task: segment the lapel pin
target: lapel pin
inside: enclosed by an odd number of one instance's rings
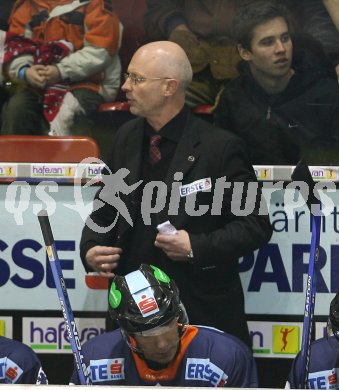
[[[188,161],[193,162],[195,159],[195,157],[191,155],[189,156],[188,157]]]

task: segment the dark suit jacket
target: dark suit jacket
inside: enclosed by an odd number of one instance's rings
[[[252,182],[256,182],[254,171],[247,159],[240,140],[227,131],[219,129],[189,113],[183,132],[164,182],[167,186],[167,202],[163,210],[158,213],[158,222],[169,220],[178,229],[185,229],[189,234],[194,254],[194,263],[182,262],[175,262],[162,253],[162,257],[157,265],[174,278],[180,290],[182,300],[186,307],[191,323],[196,323],[214,326],[234,334],[247,341],[248,335],[244,312],[243,294],[238,273],[238,258],[265,244],[270,238],[272,231],[267,214],[258,216],[258,204],[256,196],[248,196],[247,204],[255,209],[247,216],[236,216],[232,211],[239,209],[241,196],[232,189],[234,182]],[[136,183],[139,179],[144,131],[144,118],[137,118],[123,125],[116,134],[110,158],[107,165],[113,173],[122,168],[127,168],[131,173],[125,178],[128,185]],[[128,248],[128,231],[132,228],[120,214],[114,227],[109,233],[99,234],[92,231],[88,226],[84,227],[81,243],[81,254],[85,268],[89,270],[84,261],[86,251],[96,245],[107,245]],[[117,211],[111,206],[107,204],[89,216],[99,225],[108,226],[117,215]],[[203,179],[210,179],[212,186],[211,191],[201,191],[185,196],[179,196],[179,187],[193,183]],[[128,195],[120,194],[120,198],[128,208],[132,219],[136,218],[140,204],[135,200],[135,191]],[[168,209],[171,192],[173,201],[176,195],[179,205],[178,213],[169,216]],[[186,205],[195,199],[195,210],[202,206],[209,209],[201,215],[194,215]],[[117,273],[124,274],[131,271],[128,266],[129,259],[122,256]],[[182,172],[182,179],[176,177],[175,184],[173,178],[176,172]],[[226,182],[230,183],[231,189],[227,186]]]

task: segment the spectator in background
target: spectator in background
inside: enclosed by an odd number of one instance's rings
[[[231,24],[236,7],[245,0],[146,0],[147,8],[144,18],[144,24],[147,37],[152,41],[167,39],[177,43],[185,50],[193,69],[193,80],[186,92],[186,103],[192,107],[201,104],[210,104],[214,105],[216,97],[226,81],[239,75],[236,66],[240,58],[231,38]]]
[[[310,37],[291,39],[289,14],[284,6],[276,1],[258,0],[239,8],[233,20],[233,33],[242,61],[239,65],[240,77],[228,83],[221,96],[215,115],[217,125],[233,132],[246,141],[252,164],[296,164],[302,155],[313,165],[339,164],[339,89],[333,68],[329,71],[328,63],[320,45]],[[297,43],[293,52],[293,41]]]
[[[188,59],[182,48],[173,42],[164,41],[150,43],[139,48],[132,58],[122,87],[130,104],[130,111],[139,117],[124,124],[116,133],[104,177],[107,184],[98,192],[94,201],[95,207],[83,230],[80,247],[82,260],[87,271],[94,271],[110,279],[115,273],[124,275],[139,267],[141,263],[153,263],[175,277],[190,318],[193,323],[213,326],[237,336],[249,344],[249,335],[244,309],[244,297],[238,270],[238,258],[264,245],[270,238],[272,231],[266,209],[259,210],[260,191],[255,187],[250,200],[251,206],[246,215],[235,211],[245,199],[239,193],[233,196],[235,182],[244,182],[243,195],[250,182],[257,182],[253,169],[248,161],[241,142],[238,138],[194,116],[185,105],[185,90],[192,78],[192,70]],[[172,235],[158,232],[157,225],[168,222],[176,229]],[[217,189],[225,178],[231,187]],[[116,175],[113,184],[110,172]],[[212,212],[213,199],[217,202]],[[128,174],[126,184],[122,179]],[[157,191],[158,183],[162,190]]]
[[[93,385],[139,386],[216,387],[258,387],[256,365],[249,349],[238,339],[215,329],[189,325],[185,309],[180,300],[178,289],[174,281],[160,269],[151,265],[142,264],[138,270],[130,273],[124,277],[116,276],[113,281],[109,296],[110,312],[119,325],[120,329],[93,338],[83,345],[84,362],[89,368]],[[80,384],[76,369],[69,383]]]
[[[0,383],[5,384],[49,384],[41,365],[40,361],[34,351],[26,345],[18,341],[7,338],[3,336],[0,336]]]
[[[336,70],[337,76],[339,81],[339,0],[303,0],[303,8],[302,23],[303,31],[310,34],[322,44],[326,53],[329,57]]]
[[[15,0],[8,0],[6,1],[1,1],[0,4],[0,34],[4,34],[6,32],[8,28],[8,19]],[[0,129],[1,127],[1,110],[3,105],[6,101],[8,98],[8,93],[4,87],[3,84],[3,79],[1,69],[0,71]],[[3,61],[3,50],[0,50],[0,65]],[[0,37],[0,41],[1,43],[1,39]]]
[[[8,27],[8,21],[10,14],[12,8],[15,1],[16,0],[4,0],[0,2],[0,30],[7,31]]]
[[[293,30],[297,30],[299,31],[301,29],[300,24],[300,18],[302,17],[303,5],[303,1],[287,0],[278,0],[280,4],[284,5],[289,11],[292,16],[293,17],[291,21],[293,24]]]
[[[1,84],[0,85],[0,127],[1,125],[1,109],[5,103],[8,99],[9,95],[8,96],[8,92],[5,87]],[[0,84],[2,81],[2,79],[0,75]]]
[[[338,387],[338,377],[339,345],[339,293],[337,293],[330,305],[329,316],[327,324],[327,333],[325,337],[316,340],[311,343],[310,357],[308,379],[308,384],[307,388],[312,389],[333,389]],[[287,383],[285,388],[293,388],[291,389],[305,388],[300,377],[303,369],[302,364],[301,354],[299,351],[293,362]]]
[[[13,7],[9,25],[9,33],[5,37],[4,73],[12,81],[20,80],[26,84],[15,90],[3,110],[1,134],[35,134],[68,135],[76,116],[86,115],[97,110],[98,106],[105,100],[114,100],[120,83],[120,63],[117,53],[120,39],[119,22],[113,11],[110,1],[100,0],[85,0],[81,1],[63,0],[18,0]]]

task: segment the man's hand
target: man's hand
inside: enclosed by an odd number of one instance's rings
[[[178,230],[177,234],[172,235],[160,234],[162,233],[157,234],[155,242],[155,246],[163,250],[168,257],[175,261],[183,261],[187,262],[189,260],[187,256],[191,250],[191,245],[188,233],[184,230]]]
[[[191,32],[191,31],[186,24],[180,24],[176,26],[172,31],[172,32],[175,31],[182,31]]]
[[[87,264],[93,271],[97,272],[100,276],[104,276],[108,278],[114,277],[116,275],[111,271],[118,266],[118,264],[122,250],[121,248],[104,246],[95,246],[87,251],[85,259]]]
[[[205,68],[209,61],[209,55],[205,48],[206,43],[202,40],[197,37],[185,24],[180,24],[173,29],[170,33],[169,40],[176,43],[183,48],[191,64],[194,73],[197,73]]]
[[[34,65],[32,66],[27,68],[25,75],[25,78],[28,84],[35,88],[44,89],[46,86],[45,70],[45,66],[43,65]]]
[[[49,66],[45,66],[44,73],[44,75],[46,79],[46,85],[49,86],[56,84],[62,80],[61,75],[57,66],[53,65],[47,65]]]

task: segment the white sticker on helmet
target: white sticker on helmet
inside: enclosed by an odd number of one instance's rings
[[[139,309],[143,317],[149,316],[159,311],[159,309],[151,287],[149,283],[141,271],[137,270],[125,276],[126,281],[129,289],[135,302]]]

